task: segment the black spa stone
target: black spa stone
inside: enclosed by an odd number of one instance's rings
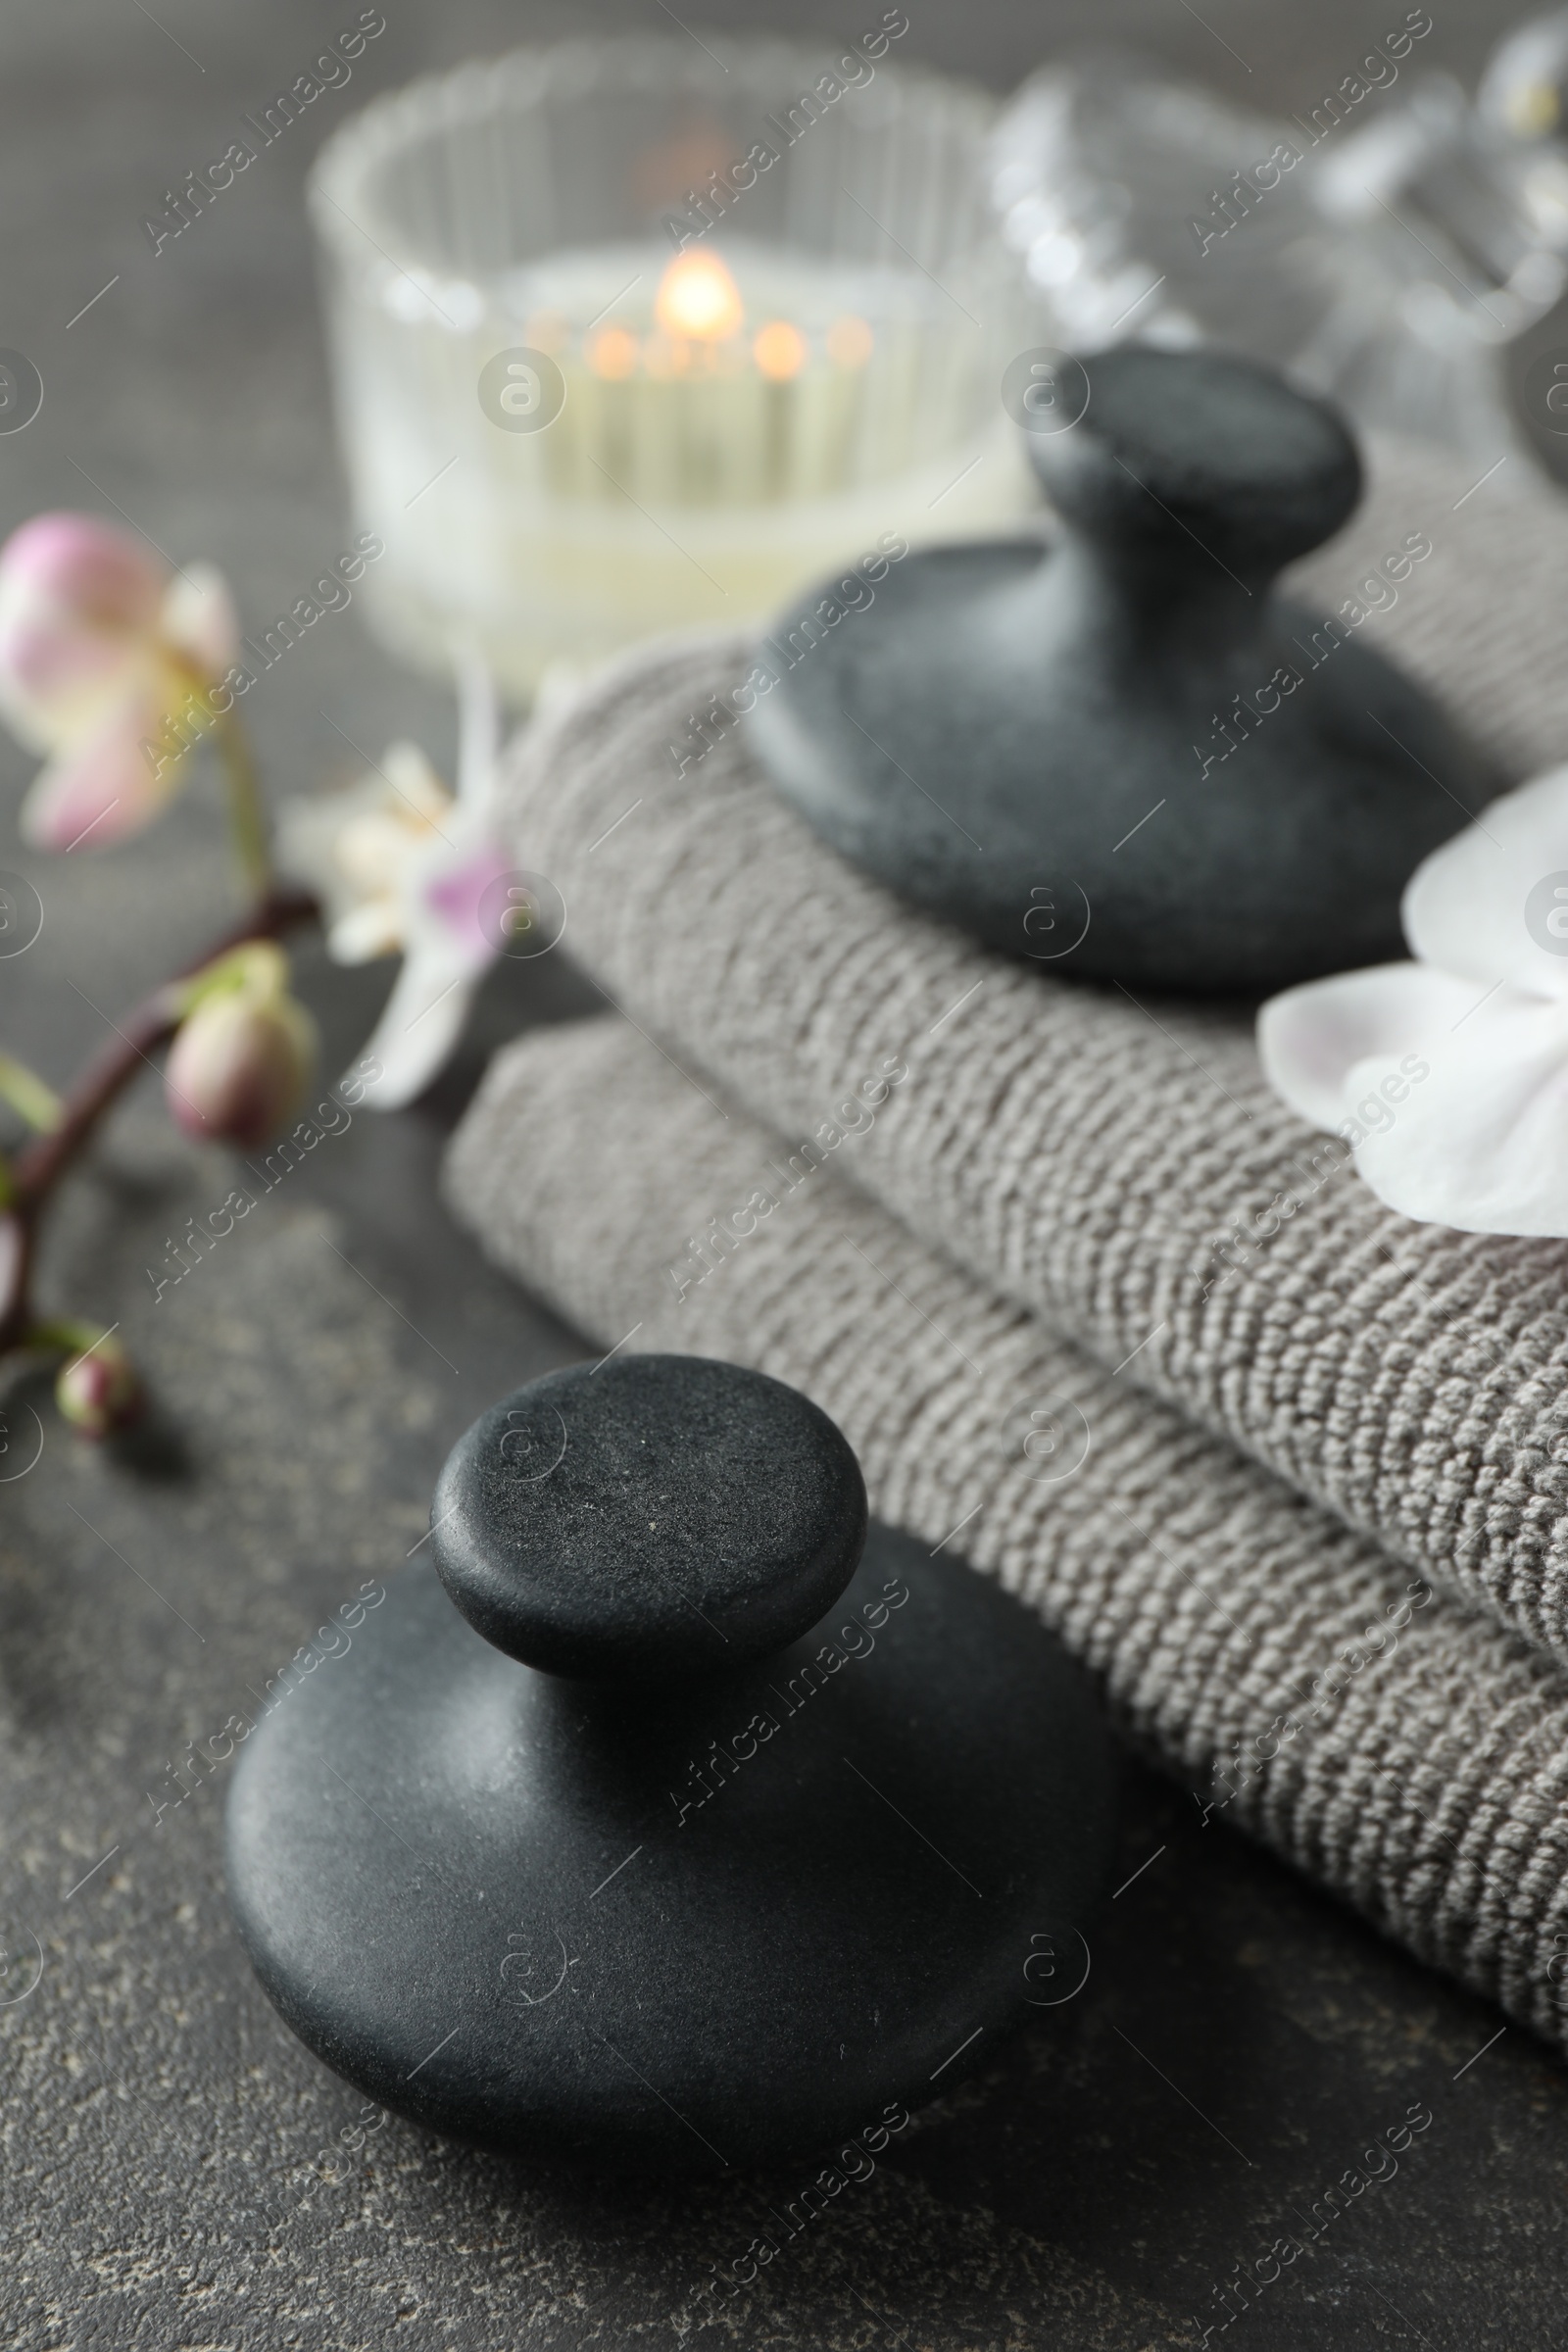
[[[432,1544],[393,1582],[343,1656],[305,1681],[246,1740],[230,1791],[226,1851],[234,1919],[266,1990],[302,2040],[374,2101],[455,2137],[514,2155],[715,2171],[882,2129],[987,2061],[1022,2019],[1051,2017],[1083,1983],[1111,1834],[1111,1773],[1103,1728],[1076,1670],[1028,1611],[957,1562],[867,1520],[855,1456],[828,1418],[780,1383],[701,1359],[649,1356],[550,1375],[484,1416],[457,1446],[437,1493]]]
[[[1049,548],[1034,539],[941,547],[906,557],[873,588],[826,581],[773,626],[777,679],[744,722],[774,784],[834,849],[906,898],[995,947],[1081,976],[1185,990],[1259,993],[1319,974],[1402,956],[1398,898],[1415,865],[1502,786],[1424,693],[1370,647],[1352,613],[1421,590],[1422,514],[1390,540],[1377,580],[1347,572],[1337,623],[1274,594],[1275,573],[1336,532],[1359,501],[1361,474],[1354,444],[1336,412],[1259,365],[1225,355],[1124,347],[1084,363],[1070,427],[1030,434],[1030,453],[1061,524]]]
[[[627,1357],[587,1376],[577,1367],[547,1376],[480,1417],[453,1449],[433,1495],[431,1553],[452,1599],[484,1638],[525,1663],[563,1676],[649,1683],[720,1670],[779,1648],[813,1625],[843,1590],[864,1546],[867,1512],[863,1482],[853,1451],[829,1418],[797,1391],[757,1372],[696,1358]]]

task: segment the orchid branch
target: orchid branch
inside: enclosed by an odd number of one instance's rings
[[[463,722],[460,790],[452,794],[415,745],[394,744],[358,787],[282,808],[275,866],[264,795],[236,703],[249,684],[235,606],[221,575],[199,562],[175,571],[116,526],[90,514],[34,516],[0,547],[0,716],[43,760],[22,808],[22,832],[33,848],[64,853],[90,839],[94,852],[136,833],[162,813],[186,781],[197,747],[210,738],[224,775],[230,832],[253,905],[246,917],[194,963],[149,993],[63,1096],[16,1058],[0,1054],[0,1099],[32,1133],[11,1156],[0,1152],[0,1360],[24,1350],[68,1357],[55,1387],[62,1413],[97,1437],[127,1423],[140,1404],[140,1384],[122,1344],[74,1319],[38,1315],[32,1297],[39,1234],[61,1183],[129,1081],[166,1045],[165,1095],[173,1120],[194,1138],[250,1148],[289,1118],[316,1061],[316,1026],[290,993],[287,960],[275,943],[294,924],[319,918],[333,958],[353,962],[401,952],[404,966],[369,1045],[361,1099],[388,1108],[415,1099],[449,1055],[485,970],[514,944],[504,920],[530,879],[510,869],[494,822],[501,713],[492,677],[476,646],[453,648]]]
[[[177,1031],[189,997],[185,982],[218,960],[252,943],[272,940],[318,915],[318,901],[306,892],[273,891],[259,901],[246,917],[180,971],[154,989],[119,1025],[112,1040],[85,1067],[62,1099],[12,1061],[0,1063],[0,1091],[40,1130],[9,1165],[0,1223],[0,1358],[20,1349],[70,1352],[63,1335],[80,1326],[38,1319],[32,1303],[32,1282],[39,1233],[59,1186],[125,1087]],[[4,1072],[20,1073],[53,1108],[48,1120],[32,1120]]]

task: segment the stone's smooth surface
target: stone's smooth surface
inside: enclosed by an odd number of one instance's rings
[[[782,1654],[683,1699],[565,1682],[509,1660],[466,1626],[427,1568],[399,1581],[337,1675],[300,1692],[289,1724],[264,1725],[246,1748],[229,1800],[228,1869],[236,1922],[265,1986],[295,2033],[368,2097],[454,2137],[516,2155],[584,2155],[633,2168],[732,2169],[792,2148],[807,2152],[928,2098],[997,2051],[999,2036],[1088,1966],[1083,1935],[1108,1866],[1110,1774],[1103,1732],[1070,1663],[1015,1600],[893,1532],[874,1527],[862,1565],[829,1618]]]
[[[761,1374],[693,1356],[631,1355],[553,1373],[493,1406],[458,1442],[437,1486],[431,1509],[431,1551],[450,1595],[473,1627],[512,1657],[556,1675],[649,1684],[728,1670],[781,1648],[814,1624],[844,1590],[862,1552],[867,1517],[864,1485],[853,1451],[831,1419],[801,1394]]]
[[[874,605],[829,617],[830,582],[776,624],[778,644],[815,618],[816,640],[745,721],[773,781],[831,846],[908,899],[998,948],[1081,976],[1190,990],[1255,993],[1403,954],[1397,901],[1412,868],[1501,786],[1419,689],[1356,638],[1270,593],[1276,570],[1331,534],[1354,508],[1360,476],[1353,446],[1334,412],[1251,362],[1128,347],[1090,360],[1088,411],[1069,430],[1031,438],[1032,457],[1062,520],[1059,539],[948,547],[906,557],[877,586]]]
[[[1113,1808],[1107,1740],[1081,1676],[1038,1622],[996,1587],[866,1518],[858,1466],[833,1424],[781,1383],[700,1359],[657,1356],[547,1376],[473,1425],[437,1489],[447,1586],[512,1642],[605,1670],[601,1682],[537,1671],[478,1636],[423,1562],[396,1583],[333,1676],[299,1690],[286,1722],[264,1722],[247,1745],[230,1793],[226,1851],[235,1921],[265,1986],[297,2034],[373,2100],[455,2137],[511,2154],[589,2157],[628,2168],[732,2169],[779,2152],[813,2149],[916,2108],[1089,1970],[1084,1931],[1108,1870]],[[691,1683],[691,1584],[738,1628],[730,1669]],[[532,1481],[499,1462],[509,1427],[537,1436],[542,1414],[564,1423],[564,1446]],[[808,1590],[837,1605],[787,1647],[760,1639],[761,1626],[795,1619]],[[641,1642],[674,1671],[621,1679]]]
[[[1301,396],[1277,375],[1250,362],[1209,353],[1173,353],[1129,345],[1089,363],[1089,408],[1076,427],[1029,436],[1030,457],[1059,517],[1099,541],[1102,559],[1118,570],[1131,566],[1128,594],[1136,595],[1145,565],[1153,566],[1147,584],[1155,597],[1165,589],[1171,563],[1194,570],[1205,556],[1210,572],[1225,567],[1252,587],[1326,539],[1348,519],[1362,495],[1361,466],[1354,440],[1338,412],[1323,400]]]

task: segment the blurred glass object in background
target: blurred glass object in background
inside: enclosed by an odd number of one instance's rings
[[[1423,69],[1414,31],[1359,58],[1319,102],[1280,122],[1242,111],[1138,58],[1101,54],[1046,68],[1026,82],[1002,115],[988,148],[990,191],[1004,241],[1025,268],[1036,340],[1083,352],[1130,337],[1177,345],[1207,340],[1271,362],[1341,402],[1358,425],[1445,443],[1483,469],[1532,448],[1513,414],[1501,354],[1553,309],[1568,282],[1568,149],[1562,138],[1568,83],[1568,16],[1528,24],[1498,48],[1473,104],[1452,77]],[[1528,490],[1533,471],[1515,465],[1498,489]]]
[[[1024,512],[1037,498],[996,388],[1017,341],[1016,281],[985,201],[984,148],[997,109],[981,92],[888,59],[895,10],[848,52],[763,40],[612,37],[517,52],[379,100],[326,144],[313,179],[313,214],[323,254],[339,424],[358,520],[386,540],[386,556],[367,581],[368,611],[397,652],[446,670],[456,644],[477,645],[510,694],[524,700],[556,664],[572,671],[657,630],[703,622],[740,625],[775,611],[800,586],[895,539],[972,535]]]

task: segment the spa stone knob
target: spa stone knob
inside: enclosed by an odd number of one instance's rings
[[[650,1683],[735,1669],[783,1647],[822,1618],[852,1578],[864,1545],[868,1510],[855,1454],[830,1419],[801,1394],[760,1373],[696,1357],[635,1355],[554,1373],[487,1411],[456,1445],[436,1488],[431,1512],[434,1562],[451,1598],[480,1634],[514,1658],[563,1678]]]
[[[1057,514],[1117,572],[1130,557],[1224,597],[1227,585],[1245,605],[1286,564],[1323,542],[1348,518],[1360,497],[1361,469],[1354,442],[1339,416],[1323,403],[1300,395],[1271,371],[1218,356],[1185,357],[1132,347],[1094,362],[1090,404],[1075,427],[1059,433],[1030,436],[1029,454]]]
[[[1057,514],[1054,537],[929,547],[891,565],[868,602],[861,579],[846,604],[828,580],[773,625],[781,674],[743,723],[770,779],[830,846],[911,903],[1048,972],[1173,989],[1254,993],[1403,955],[1398,903],[1412,869],[1502,786],[1427,696],[1368,643],[1367,613],[1424,589],[1416,569],[1434,544],[1405,518],[1376,551],[1377,580],[1347,563],[1328,615],[1293,606],[1271,588],[1276,573],[1342,526],[1360,495],[1358,455],[1338,414],[1268,368],[1225,354],[1124,347],[1083,362],[1083,411],[1060,430],[1030,433],[1029,452]]]

